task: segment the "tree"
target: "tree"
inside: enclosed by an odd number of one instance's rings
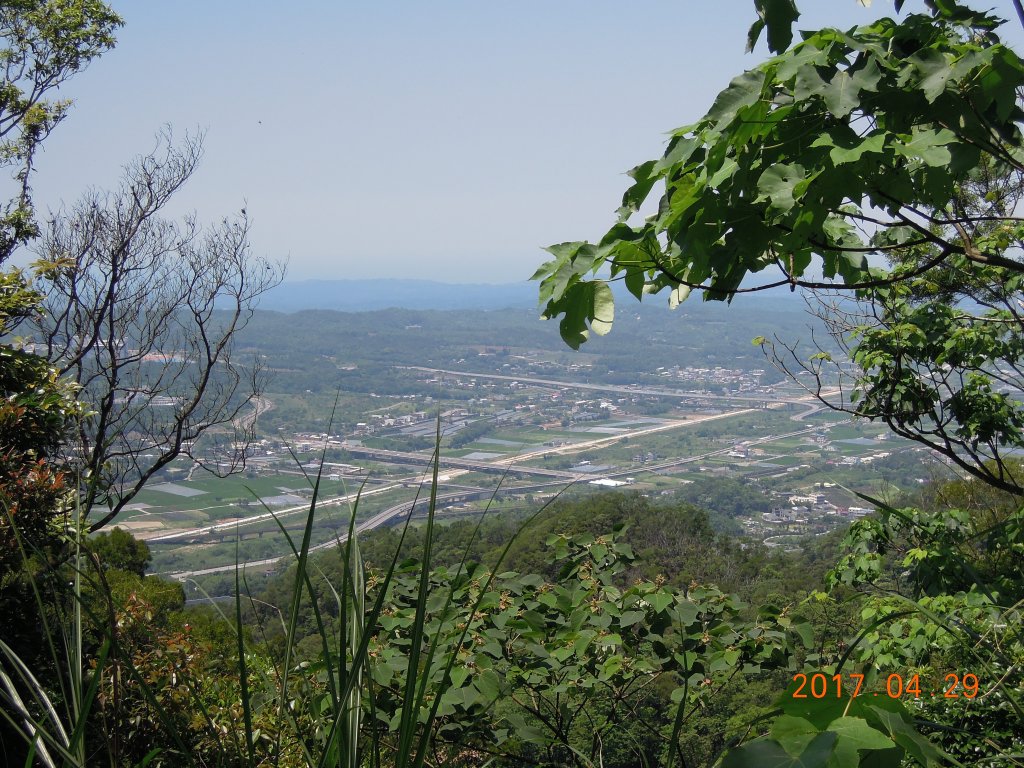
[[[0,588],[5,586],[9,576],[17,571],[25,555],[43,547],[53,536],[54,515],[61,510],[67,492],[62,471],[47,460],[58,448],[68,422],[78,411],[73,391],[59,380],[44,359],[20,349],[0,345]],[[25,287],[23,276],[17,271],[0,272],[0,332],[11,327],[19,320],[37,310],[39,295]]]
[[[36,153],[48,135],[66,115],[71,102],[50,97],[66,81],[114,44],[113,33],[122,22],[105,4],[91,0],[26,0],[0,6],[0,72],[0,168],[10,172],[15,182],[15,195],[0,204],[0,336],[8,342],[0,346],[0,586],[4,587],[24,555],[22,547],[30,552],[52,540],[52,523],[59,514],[66,494],[62,472],[50,462],[68,422],[79,412],[72,388],[61,382],[46,360],[8,341],[20,325],[37,314],[42,295],[31,289],[25,271],[3,267],[15,251],[39,235],[31,200],[30,184]],[[41,275],[48,273],[47,264],[35,267]]]
[[[1024,685],[1021,662],[1024,657],[1024,619],[1021,615],[1024,581],[1018,563],[1024,535],[1024,512],[1018,504],[1009,509],[945,506],[942,491],[927,510],[893,508],[877,501],[877,514],[858,521],[847,531],[844,545],[847,552],[829,575],[837,601],[848,602],[850,589],[856,590],[863,629],[858,641],[846,650],[854,665],[877,671],[879,678],[913,669],[921,680],[945,680],[947,696],[923,697],[917,703],[917,717],[937,724],[935,738],[952,759],[964,761],[1014,760],[1024,746],[1024,701],[1020,695]],[[977,697],[961,687],[965,681],[974,686],[969,669],[979,671]],[[964,492],[962,481],[950,489],[954,498]],[[958,502],[966,502],[977,491],[970,489]],[[982,481],[968,480],[965,485],[979,485]]]
[[[635,182],[625,194],[618,221],[597,245],[579,241],[550,247],[553,258],[536,272],[547,317],[563,315],[562,334],[572,346],[584,342],[589,329],[605,333],[611,325],[611,295],[605,282],[585,278],[605,266],[638,298],[671,287],[674,301],[681,301],[694,289],[713,301],[777,286],[854,289],[888,285],[961,256],[972,264],[995,265],[1019,273],[1021,262],[1002,253],[1024,226],[1012,213],[984,212],[982,221],[997,220],[1006,226],[977,238],[966,225],[978,221],[952,204],[963,186],[982,165],[1021,170],[1020,110],[1015,89],[1024,85],[1024,63],[995,36],[1000,19],[943,1],[929,14],[913,14],[900,23],[886,18],[847,33],[830,28],[808,33],[800,44],[734,79],[702,120],[674,131],[663,158],[644,162],[630,173]],[[925,246],[935,249],[932,258],[903,272],[889,273],[867,259]],[[658,212],[637,226],[628,222],[656,188],[662,189]],[[777,18],[768,39],[776,51],[785,49],[792,34]],[[751,286],[743,279],[772,267],[779,278]],[[812,278],[814,259],[823,279]],[[774,8],[792,5],[786,1],[767,4]]]
[[[121,19],[103,3],[93,0],[23,0],[0,7],[0,37],[5,42],[0,57],[3,79],[0,95],[0,167],[10,169],[19,186],[16,197],[0,206],[0,265],[17,249],[39,235],[29,192],[31,175],[37,150],[56,125],[66,117],[70,104],[69,100],[52,100],[47,97],[97,56],[114,45],[113,31],[121,25]]]
[[[33,729],[13,716],[19,695],[8,674],[10,653],[18,653],[41,679],[47,672],[37,664],[44,646],[39,614],[33,609],[42,579],[38,577],[43,560],[34,556],[59,541],[68,523],[60,517],[69,509],[66,483],[60,464],[53,461],[68,424],[79,412],[72,387],[61,381],[49,363],[11,338],[21,324],[37,315],[42,294],[31,288],[25,271],[6,266],[13,253],[39,235],[31,198],[31,181],[37,152],[56,125],[65,117],[71,102],[52,98],[58,88],[114,44],[113,34],[122,22],[105,4],[96,0],[22,0],[0,4],[0,169],[11,174],[14,192],[9,199],[0,201],[0,337],[4,340],[0,347],[0,614],[20,620],[5,622],[2,632],[4,653],[0,740],[6,758],[28,764],[18,753],[23,736]],[[45,747],[26,747],[38,759],[48,758]],[[48,274],[50,265],[36,264],[32,271],[42,278]]]
[[[1024,157],[1018,89],[1024,86],[1024,62],[996,36],[1002,20],[952,1],[931,3],[929,13],[910,14],[904,20],[882,19],[847,33],[833,28],[809,32],[788,51],[797,10],[790,2],[763,3],[750,41],[767,27],[769,46],[780,54],[733,80],[701,121],[674,131],[663,157],[635,167],[616,223],[598,244],[566,243],[549,248],[554,257],[537,271],[545,317],[561,316],[561,336],[573,347],[611,328],[614,301],[606,280],[621,280],[636,298],[668,288],[673,306],[696,290],[707,300],[730,300],[737,294],[782,286],[838,290],[864,302],[847,314],[828,313],[832,329],[858,367],[853,385],[854,407],[845,398],[838,406],[865,417],[884,420],[895,432],[933,448],[970,473],[1007,490],[1022,494],[1024,483],[1003,460],[1008,448],[1022,444],[1024,409],[1006,392],[1020,385],[1023,220],[1018,214]],[[661,190],[657,213],[641,223],[630,222],[655,189]],[[807,368],[818,375],[829,358],[822,353]]]
[[[625,579],[633,549],[615,534],[548,535],[545,571],[555,571],[556,577],[510,571],[492,575],[477,565],[432,571],[430,593],[418,596],[419,562],[411,559],[387,587],[387,598],[369,651],[373,718],[367,718],[367,727],[380,730],[380,743],[387,746],[409,695],[409,672],[414,669],[417,685],[436,694],[440,702],[431,743],[440,754],[465,754],[467,764],[481,764],[470,757],[488,755],[495,765],[595,765],[684,764],[686,726],[699,715],[705,703],[732,681],[752,679],[772,669],[784,668],[793,643],[808,630],[799,617],[773,607],[752,616],[737,597],[694,582],[686,589],[668,587],[663,579]],[[420,637],[412,630],[418,614],[426,614],[426,632]],[[421,642],[424,662],[411,668],[408,662]],[[437,661],[454,654],[454,665]]]
[[[165,207],[196,170],[202,154],[202,136],[188,136],[176,145],[168,129],[159,134],[156,149],[127,165],[121,189],[110,193],[90,192],[73,207],[52,217],[41,240],[39,255],[57,266],[45,302],[46,316],[37,324],[48,358],[61,374],[76,382],[91,414],[81,421],[69,458],[81,463],[83,508],[106,508],[89,527],[95,531],[110,522],[156,473],[180,456],[221,475],[241,469],[253,435],[265,379],[258,359],[240,361],[234,351],[234,337],[249,321],[258,298],[282,279],[283,267],[253,254],[248,238],[250,225],[244,207],[239,215],[203,228],[192,215],[176,222],[161,216]]]
[[[561,335],[573,348],[611,328],[614,309],[609,280],[621,280],[637,299],[669,288],[671,306],[697,291],[710,301],[780,286],[835,291],[839,297],[821,311],[853,362],[853,387],[835,407],[887,423],[894,431],[929,446],[992,487],[1019,496],[1024,490],[1019,464],[1007,460],[1008,449],[1024,444],[1024,410],[1020,407],[1024,225],[1018,210],[1024,161],[1020,93],[1024,83],[1024,62],[997,38],[1001,19],[950,0],[927,1],[928,12],[874,22],[854,30],[809,30],[792,48],[792,26],[799,14],[792,0],[754,0],[760,17],[750,30],[750,46],[765,32],[775,57],[734,79],[702,120],[673,132],[664,156],[636,166],[616,223],[598,243],[570,242],[548,248],[553,257],[537,271],[545,317],[561,317]],[[931,664],[942,673],[970,659],[993,681],[969,719],[922,704],[955,754],[995,760],[1018,753],[1024,709],[1016,694],[1021,647],[1018,582],[1005,553],[1018,552],[1024,539],[1018,513],[981,527],[970,513],[883,509],[854,528],[846,542],[851,552],[836,568],[834,587],[862,589],[864,627],[847,648],[814,659],[820,669],[836,673],[851,658],[877,671]],[[866,740],[876,739],[889,717],[873,702],[836,700],[834,708],[803,709],[785,694],[770,733],[727,754],[725,768],[798,760],[805,764],[856,765],[863,757],[836,746],[821,727],[827,722],[855,729]],[[826,351],[802,363],[790,347],[774,358],[815,373],[815,394],[824,397]],[[963,552],[980,553],[1009,573],[990,580]],[[655,193],[658,211],[642,222],[633,217]],[[933,764],[941,756],[931,748],[915,753],[919,762]],[[903,554],[888,569],[885,552]],[[1018,19],[1024,27],[1024,6],[1014,0]],[[982,745],[977,733],[1000,734]]]
[[[147,543],[137,539],[128,532],[115,526],[108,532],[99,534],[89,539],[89,548],[103,568],[120,570],[142,577],[151,561],[151,553]]]
[[[971,475],[1003,491],[1018,495],[1024,494],[1024,476],[1018,463],[1008,460],[1013,448],[1024,442],[1024,410],[1013,394],[1023,387],[1024,321],[1020,301],[1023,275],[1020,271],[975,264],[956,257],[923,273],[883,288],[868,291],[858,298],[838,294],[816,295],[810,303],[843,355],[836,359],[822,352],[802,361],[790,343],[760,340],[776,366],[833,409],[886,423],[895,433],[931,448]],[[1019,171],[1008,169],[998,175],[980,167],[978,177],[963,184],[954,205],[973,219],[973,236],[978,239],[1018,208],[1022,189]],[[890,256],[890,263],[901,269],[920,264],[923,254],[910,249]],[[827,396],[828,384],[839,384],[840,397]]]

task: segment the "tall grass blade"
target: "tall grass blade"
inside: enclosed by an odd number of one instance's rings
[[[369,644],[373,634],[372,629],[378,626],[378,621],[386,600],[388,587],[392,583],[404,542],[409,530],[411,519],[411,513],[406,519],[392,558],[387,571],[382,580],[372,608],[362,621],[363,629],[358,646],[353,653],[352,660],[353,670],[367,664]],[[350,675],[341,692],[341,700],[347,700],[355,689],[355,676]],[[328,738],[329,743],[333,738],[336,731],[341,725],[345,713],[339,709],[336,713]],[[418,489],[410,508],[410,514],[420,497]],[[317,764],[319,768],[327,766],[326,757]]]
[[[431,669],[420,669],[420,659],[426,618],[432,560],[433,530],[436,503],[440,456],[440,415],[437,420],[435,448],[432,464],[432,474],[417,594],[417,604],[412,627],[402,710],[399,725],[399,742],[395,762],[397,767],[410,765],[413,743],[417,731],[418,719]]]
[[[235,579],[235,615],[236,645],[238,657],[238,666],[240,690],[242,704],[248,765],[252,766],[256,765],[250,690],[248,667],[246,659],[244,631],[242,618],[239,566],[239,539],[236,534],[236,550],[234,575]]]
[[[31,751],[38,751],[40,758],[48,768],[53,768],[55,764],[47,749],[45,742],[49,741],[57,748],[64,751],[61,747],[33,716],[18,692],[18,688],[4,669],[0,668],[0,692],[5,702],[2,712],[4,719],[26,739]],[[0,640],[0,650],[7,656],[9,647]],[[15,655],[10,661],[21,661]],[[70,754],[66,752],[66,758],[72,758]],[[50,717],[55,716],[51,709]],[[11,710],[16,716],[10,715]]]

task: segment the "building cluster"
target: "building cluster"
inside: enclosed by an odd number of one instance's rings
[[[762,383],[765,373],[763,369],[748,370],[725,368],[720,366],[708,367],[673,366],[671,367],[660,367],[655,370],[657,375],[693,385],[713,386],[727,389],[734,392],[751,392],[764,390]]]
[[[784,546],[787,534],[820,534],[833,529],[843,521],[861,518],[873,512],[871,508],[859,506],[848,506],[839,500],[843,496],[830,490],[836,487],[836,483],[817,483],[815,488],[798,492],[775,493],[773,506],[770,512],[762,513],[759,520],[746,520],[744,524],[749,535],[761,537],[768,546]]]
[[[354,432],[356,436],[372,435],[387,430],[425,424],[434,420],[426,411],[421,410],[410,413],[391,416],[378,413],[370,414],[365,422],[357,422]]]

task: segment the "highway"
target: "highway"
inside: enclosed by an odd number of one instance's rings
[[[456,492],[439,495],[437,499],[438,505],[461,501],[473,496],[478,498],[511,493],[525,493],[538,490],[566,487],[574,483],[548,482],[524,486],[500,488],[495,491],[487,489],[476,491],[467,488]],[[608,473],[602,473],[601,477],[616,478],[661,471],[723,455],[736,449],[731,445],[723,448],[688,457],[669,460],[655,464]],[[356,532],[361,533],[381,526],[412,509],[412,501],[404,501],[380,512],[356,525]],[[197,570],[158,574],[181,581],[199,576],[234,571],[236,563]],[[816,426],[775,435],[771,435],[744,441],[745,445],[756,445],[813,433],[822,427]],[[289,554],[255,561],[247,561],[237,564],[239,568],[267,567],[275,565],[281,561],[294,556]],[[311,547],[310,552],[326,549],[344,543],[347,539],[347,531],[336,538]],[[416,501],[417,507],[425,505],[430,497],[426,496]],[[238,523],[220,524],[217,528],[229,527]],[[591,476],[579,476],[575,480],[584,477],[588,480],[597,479]],[[308,506],[302,508],[308,512]]]
[[[247,517],[242,520],[233,520],[206,526],[157,535],[148,535],[141,533],[136,537],[151,543],[162,543],[191,538],[215,532],[252,524],[274,518],[278,518],[309,511],[309,504],[307,503],[276,511],[263,513]],[[354,502],[359,496],[363,498],[403,487],[403,482],[399,481],[388,485],[363,491],[330,498],[318,499],[317,508],[321,507]]]
[[[525,486],[491,489],[469,490],[465,489],[452,493],[438,495],[436,499],[437,506],[463,501],[470,497],[489,498],[493,495],[502,495],[512,493],[525,493],[531,491],[566,487],[562,482],[549,482]],[[395,518],[410,512],[414,508],[412,501],[407,500],[390,507],[357,524],[355,529],[357,534],[385,525]],[[236,563],[226,565],[189,571],[168,572],[156,574],[168,578],[183,581],[199,576],[235,571]],[[290,558],[294,558],[294,554],[286,554],[275,557],[238,563],[238,568],[268,567]],[[333,539],[310,547],[310,552],[327,549],[345,543],[349,537],[346,530]],[[429,501],[429,493],[416,500],[415,508],[425,507]]]
[[[744,408],[685,419],[662,420],[659,424],[583,441],[552,447],[547,447],[511,455],[488,461],[483,461],[444,457],[440,457],[440,467],[457,467],[482,472],[545,476],[569,481],[585,479],[588,475],[584,473],[529,466],[521,463],[548,455],[561,455],[603,448],[618,442],[660,432],[698,425],[711,421],[757,412],[762,409]],[[427,454],[350,446],[342,441],[330,441],[331,445],[344,449],[353,455],[399,462],[424,464],[432,462],[433,456]],[[805,399],[799,404],[808,405]]]
[[[491,461],[482,461],[442,456],[438,462],[441,467],[451,467],[491,473],[504,472],[508,466],[513,466],[512,471],[518,474],[528,474],[568,480],[577,479],[580,475],[571,471],[550,469],[541,467],[514,466],[525,458],[519,456]],[[355,456],[376,459],[381,459],[395,463],[402,463],[418,465],[433,464],[433,453],[410,452],[352,446],[343,441],[330,440],[328,445],[340,448]],[[538,451],[530,455],[531,458],[547,452],[554,452],[558,449],[553,448],[547,451]],[[585,447],[581,442],[576,447]]]
[[[238,567],[243,569],[257,567],[266,567],[275,565],[281,561],[294,557],[293,553],[254,561],[245,561],[240,563],[195,570],[158,574],[162,576],[180,581],[185,581],[194,577],[233,571]],[[406,501],[391,507],[356,525],[356,532],[360,533],[383,525],[404,512],[408,512],[410,508],[410,502]],[[336,538],[320,544],[310,547],[310,552],[321,550],[343,543],[348,539],[347,530]],[[304,508],[308,511],[308,505]]]
[[[399,366],[403,370],[413,370],[458,376],[466,378],[481,378],[550,386],[566,389],[581,389],[611,392],[621,394],[637,394],[684,399],[718,400],[763,403],[767,402],[780,403],[806,403],[807,396],[793,397],[779,397],[773,394],[737,395],[719,395],[707,393],[698,393],[654,387],[641,387],[634,385],[594,384],[590,383],[572,382],[528,376],[516,376],[504,374],[490,374],[415,366]]]
[[[576,482],[593,480],[599,476],[593,474],[526,466],[520,463],[546,455],[562,454],[603,447],[622,440],[759,411],[755,408],[741,408],[720,413],[684,420],[670,420],[653,426],[557,447],[548,447],[490,461],[480,461],[441,457],[438,464],[443,467],[454,467],[464,470],[521,475],[533,475],[552,478],[551,482],[500,489],[501,493],[523,493],[540,488],[565,487]],[[277,516],[309,512],[307,504],[289,508],[279,512],[257,515],[241,521],[233,521],[152,537],[147,541],[159,543],[185,539],[248,525]],[[434,458],[429,454],[356,447],[332,440],[330,444],[347,450],[354,455],[406,464],[430,464]],[[701,454],[608,473],[601,473],[600,477],[616,478],[661,471],[725,454],[736,449],[733,445]],[[411,501],[403,501],[357,524],[357,532],[368,531],[387,523],[410,509]],[[596,389],[675,396],[688,396],[654,390],[641,390],[600,385],[568,385],[551,380],[493,375],[480,375],[488,377]],[[237,565],[231,564],[211,568],[162,574],[182,581],[198,576],[233,571]],[[778,435],[770,435],[743,441],[747,445],[755,445],[816,432],[821,426],[813,426]],[[462,490],[438,496],[439,504],[464,500],[470,496],[489,496],[491,491]],[[270,567],[290,555],[238,563],[239,568]],[[319,502],[318,506],[354,502],[358,494],[348,494]],[[321,550],[345,542],[348,533],[312,547],[311,551]],[[813,398],[806,396],[802,398],[779,400],[772,404],[775,408],[784,403],[809,405]],[[401,482],[362,492],[364,497],[403,487]],[[416,369],[464,375],[478,375],[431,369]],[[754,398],[721,396],[721,399],[749,400]]]
[[[602,476],[612,478],[626,476],[634,476],[642,473],[659,471],[703,460],[712,457],[726,454],[736,449],[735,445],[731,445],[725,448],[686,458],[674,459],[634,469],[602,474]],[[821,425],[813,426],[778,435],[772,435],[742,441],[745,446],[761,444],[791,437],[813,433],[820,429]]]

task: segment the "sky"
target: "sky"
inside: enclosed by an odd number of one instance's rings
[[[409,278],[459,282],[505,283],[527,279],[545,258],[543,246],[568,240],[599,238],[612,222],[631,167],[660,154],[669,130],[698,119],[731,78],[768,56],[765,48],[744,55],[745,31],[755,16],[751,0],[695,0],[612,2],[601,0],[435,0],[431,2],[368,1],[111,0],[125,21],[116,46],[62,89],[61,96],[75,101],[71,114],[48,139],[36,163],[35,202],[42,212],[73,203],[86,189],[116,187],[123,163],[151,149],[160,126],[205,133],[205,160],[168,212],[214,222],[245,207],[252,221],[252,247],[260,255],[288,261],[288,279]],[[893,7],[881,0],[868,10],[853,0],[804,0],[800,28],[862,24]]]

